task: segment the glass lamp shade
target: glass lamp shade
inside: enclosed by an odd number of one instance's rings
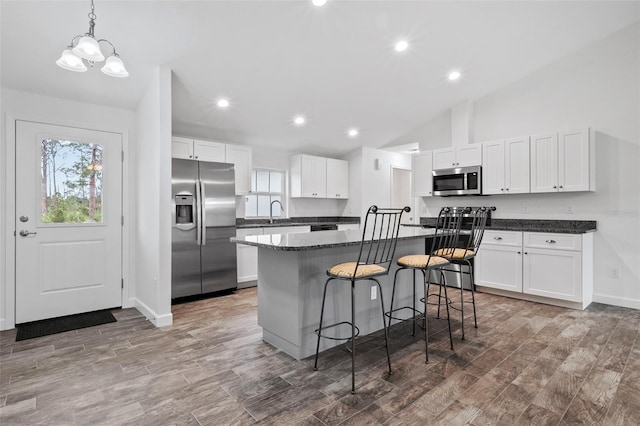
[[[121,78],[129,76],[129,74],[125,68],[122,60],[117,56],[113,55],[108,57],[105,64],[100,70],[105,74],[114,77],[119,77]]]
[[[70,71],[79,72],[83,72],[87,71],[87,68],[83,62],[82,59],[75,55],[70,49],[65,49],[62,53],[61,57],[55,63],[62,68]]]
[[[89,61],[98,62],[103,61],[105,58],[101,51],[97,41],[92,37],[88,36],[84,36],[79,39],[78,43],[72,50],[75,55],[81,58],[85,59]]]

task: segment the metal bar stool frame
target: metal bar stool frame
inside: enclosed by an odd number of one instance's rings
[[[389,375],[391,372],[391,364],[388,340],[388,328],[385,319],[385,312],[382,287],[377,277],[388,275],[389,270],[394,258],[401,221],[402,213],[410,213],[410,207],[398,208],[380,208],[374,205],[369,208],[367,212],[357,261],[335,265],[327,271],[328,278],[324,287],[319,326],[315,331],[318,337],[315,356],[314,371],[318,371],[318,362],[320,343],[321,338],[351,341],[352,369],[352,388],[351,393],[355,395],[355,338],[360,335],[360,330],[355,324],[355,282],[360,281],[375,281],[379,291]],[[351,285],[351,321],[345,321],[323,326],[324,312],[328,284],[335,280],[349,281]],[[321,331],[344,324],[351,325],[351,336],[346,338],[326,336]],[[351,270],[341,274],[337,272],[344,265],[348,265]],[[358,276],[358,270],[362,272]]]
[[[464,322],[464,300],[463,275],[470,275],[470,281],[474,321],[474,327],[478,328],[475,298],[475,288],[474,269],[472,261],[475,257],[479,249],[483,237],[486,224],[490,211],[495,211],[496,207],[481,207],[474,210],[468,242],[463,246],[452,252],[450,249],[441,253],[442,256],[447,258],[450,264],[459,266],[457,270],[445,269],[445,271],[459,273],[460,281],[460,309],[454,305],[455,301],[450,302],[451,308],[461,312],[461,339],[465,340]],[[462,269],[466,266],[466,271]]]
[[[463,216],[468,210],[455,210],[445,206],[439,212],[434,235],[432,241],[431,248],[426,255],[416,255],[420,259],[424,258],[426,263],[418,265],[410,265],[402,261],[409,256],[398,259],[398,268],[395,273],[390,310],[385,314],[389,319],[389,326],[392,319],[399,321],[412,321],[412,335],[415,336],[415,321],[424,322],[425,338],[425,352],[426,362],[428,362],[428,329],[427,308],[428,304],[437,304],[428,302],[428,296],[438,296],[438,317],[442,297],[441,291],[444,287],[450,346],[453,351],[453,340],[449,312],[449,300],[446,285],[441,285],[447,281],[442,269],[450,263],[446,257],[433,254],[449,247],[455,247],[458,241]],[[413,270],[413,301],[412,306],[393,308],[398,273],[403,270]],[[415,277],[418,270],[422,272],[425,298],[420,299],[424,304],[424,313],[415,308],[416,295],[416,281]],[[407,309],[413,312],[413,316],[409,318],[401,318],[394,316],[395,313]],[[431,279],[431,272],[440,272],[440,282],[434,283]],[[440,290],[438,294],[430,294],[430,284],[438,284]]]

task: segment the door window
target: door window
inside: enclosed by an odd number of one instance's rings
[[[46,138],[41,140],[40,153],[40,219],[42,224],[53,223],[102,223],[103,212],[102,193],[103,171],[102,167],[103,151],[103,146],[99,144]]]

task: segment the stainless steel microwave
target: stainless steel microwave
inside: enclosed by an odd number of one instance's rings
[[[433,170],[433,195],[439,196],[482,195],[482,166],[471,166],[469,167],[462,167],[449,169]]]

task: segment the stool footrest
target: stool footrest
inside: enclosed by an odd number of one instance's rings
[[[333,337],[320,334],[319,331],[321,329],[316,329],[315,328],[314,333],[320,337],[332,340],[340,341],[341,340],[351,340],[352,338],[351,336],[343,338],[339,337]],[[324,330],[342,325],[346,324],[347,325],[352,326],[351,322],[346,321],[342,321],[344,322],[341,322],[322,327],[322,330]],[[355,337],[359,336],[360,332],[359,328],[356,326],[354,326],[355,330],[356,330]]]
[[[398,311],[404,310],[407,309],[414,312],[418,316],[420,316],[419,320],[422,321],[424,313],[414,308],[409,306],[404,306],[406,307],[401,307],[397,308],[385,313],[385,314],[388,318],[393,319],[399,321],[418,321],[418,318],[416,318],[416,316],[408,318],[400,318],[392,316],[392,314]]]

